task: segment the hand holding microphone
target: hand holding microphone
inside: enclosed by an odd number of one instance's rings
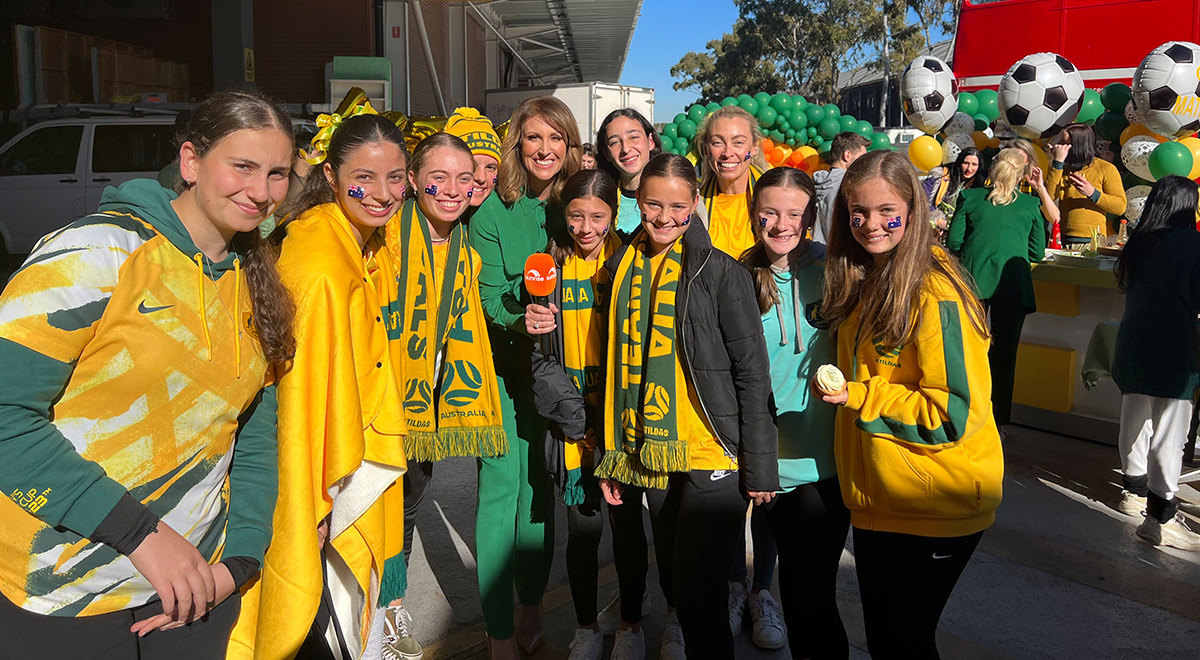
[[[548,302],[557,285],[557,268],[552,257],[545,253],[535,253],[527,259],[524,268],[524,276],[525,286],[533,301],[526,309],[525,320],[527,332],[534,336],[547,334],[556,329],[556,315],[559,311],[557,307]]]

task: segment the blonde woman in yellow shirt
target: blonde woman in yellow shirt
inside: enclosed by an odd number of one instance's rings
[[[702,181],[700,188],[701,201],[696,210],[708,230],[713,246],[736,259],[755,243],[755,233],[750,220],[749,209],[755,181],[768,166],[758,150],[761,139],[756,118],[737,106],[726,106],[709,115],[701,125],[696,140],[701,155]]]

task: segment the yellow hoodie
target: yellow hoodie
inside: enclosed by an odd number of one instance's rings
[[[274,519],[274,535],[260,577],[245,593],[241,614],[230,639],[229,658],[283,659],[294,656],[314,619],[322,590],[322,569],[316,527],[328,515],[333,514],[328,541],[353,575],[339,584],[366,604],[361,614],[359,643],[367,638],[385,564],[400,560],[403,543],[403,505],[401,477],[406,465],[403,449],[405,426],[399,380],[391,365],[400,363],[396,273],[380,232],[368,240],[365,251],[360,249],[336,203],[317,206],[288,224],[279,262],[281,277],[296,301],[297,356],[279,382],[279,494]],[[339,577],[330,572],[331,590]]]
[[[918,311],[919,327],[915,343],[892,350],[858,334],[860,307],[838,328],[838,364],[848,378],[848,401],[838,412],[835,436],[835,455],[844,500],[850,510],[855,528],[934,537],[966,536],[990,527],[1002,496],[1003,458],[999,435],[992,413],[987,339],[976,330],[956,290],[943,275],[928,275]]]

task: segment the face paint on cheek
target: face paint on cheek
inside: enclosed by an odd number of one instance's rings
[[[891,218],[888,218],[886,225],[887,229],[899,229],[902,225],[902,221],[901,217],[895,217]]]
[[[402,199],[405,195],[407,191],[406,187],[402,186],[399,190],[398,193],[398,197]]]
[[[863,218],[860,216],[853,216],[850,221],[852,227],[857,228],[861,227],[863,223]]]
[[[468,190],[466,196],[468,199],[472,198],[473,194],[473,190]]]
[[[498,182],[498,177],[494,176],[492,180],[492,185],[496,185]]]
[[[576,233],[576,227],[573,225],[568,225],[568,227],[569,233],[573,234]]]
[[[690,224],[691,220],[691,216],[686,217],[681,223],[681,226],[686,226]]]
[[[765,217],[760,217],[759,224],[760,227],[764,227],[768,224],[768,219]]]
[[[365,191],[363,187],[355,185],[352,185],[348,187],[347,193],[349,197],[361,200],[365,198]]]
[[[607,227],[606,227],[602,229],[601,236],[606,236],[609,230]]]
[[[436,195],[438,191],[438,186],[434,184],[430,184],[425,187],[425,193],[432,196]]]
[[[753,154],[747,153],[744,157],[744,161],[748,161],[751,159],[752,155]]]

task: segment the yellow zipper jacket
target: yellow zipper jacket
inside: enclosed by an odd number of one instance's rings
[[[848,377],[848,401],[838,412],[835,436],[836,461],[843,497],[856,528],[937,537],[970,535],[990,527],[1002,496],[1003,458],[999,435],[992,413],[987,339],[976,330],[957,291],[943,275],[928,275],[918,311],[919,330],[914,344],[891,349],[859,335],[859,308],[838,329],[838,365]]]

